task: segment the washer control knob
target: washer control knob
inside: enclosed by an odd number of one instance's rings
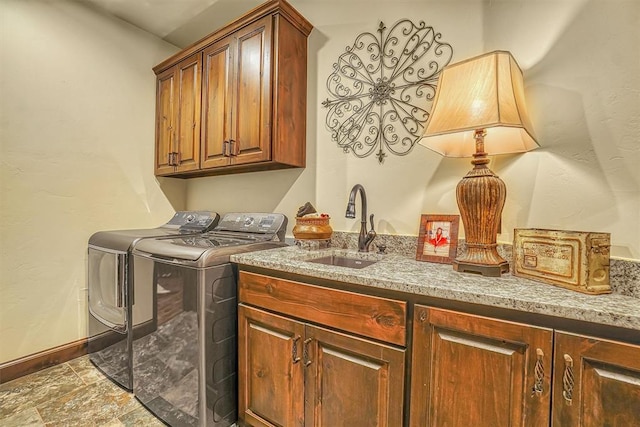
[[[189,214],[186,218],[187,222],[192,222],[195,218],[196,217],[192,214]]]
[[[247,217],[245,220],[244,224],[245,226],[249,226],[253,224],[254,220],[254,218],[252,217]]]

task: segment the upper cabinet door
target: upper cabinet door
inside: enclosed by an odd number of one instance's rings
[[[203,56],[203,86],[202,119],[201,165],[203,169],[224,166],[228,166],[231,147],[230,141],[231,137],[231,121],[233,104],[232,99],[234,51],[236,46],[236,39],[232,36],[228,36],[205,49]]]
[[[272,51],[272,16],[267,16],[242,29],[236,33],[237,44],[236,55],[236,80],[234,90],[232,153],[231,164],[243,164],[271,160],[271,83],[272,63],[271,59]]]
[[[169,174],[175,171],[171,154],[174,150],[173,146],[175,119],[174,103],[175,93],[175,68],[171,68],[158,75],[157,79],[156,98],[156,124],[155,129],[156,143],[155,174],[160,175]]]
[[[640,426],[640,346],[602,340],[566,333],[557,332],[555,342],[553,417],[553,427],[636,427]]]
[[[286,2],[270,1],[157,65],[154,70],[158,76],[155,174],[184,178],[305,166],[307,39],[312,27],[310,23]]]
[[[550,385],[553,334],[552,330],[417,305],[414,312],[414,343],[412,353],[412,373],[410,426],[464,426],[485,427],[508,426],[517,427],[548,426],[551,394]]]
[[[177,67],[178,89],[179,97],[177,107],[178,114],[176,146],[177,157],[176,162],[176,172],[182,172],[196,170],[200,168],[200,127],[202,67],[202,53],[197,53],[179,63]]]

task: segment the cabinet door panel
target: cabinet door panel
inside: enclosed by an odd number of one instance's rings
[[[305,398],[306,402],[305,419],[305,426],[329,427],[350,426],[366,427],[371,426],[383,426],[394,427],[402,425],[404,365],[405,351],[351,336],[307,325],[305,337],[305,356],[303,360],[307,366],[305,374]]]
[[[162,175],[174,172],[174,166],[169,164],[169,153],[174,152],[173,141],[175,116],[174,107],[174,97],[175,69],[172,68],[157,76],[156,110],[156,148],[155,171],[156,175]]]
[[[199,169],[200,141],[201,74],[201,54],[199,53],[186,59],[178,65],[179,87],[177,143],[177,148],[176,150],[179,154],[178,164],[176,168],[176,172],[181,172]]]
[[[270,160],[271,156],[270,140],[271,92],[271,67],[272,17],[268,16],[241,30],[237,35],[237,65],[234,102],[235,102],[233,122],[234,155],[231,160],[232,164],[250,163]]]
[[[528,326],[449,311],[416,306],[414,317],[414,342],[412,363],[411,426],[471,426],[480,427],[549,425],[551,355],[552,349],[552,331]],[[536,363],[539,367],[536,375]]]
[[[241,304],[239,308],[239,376],[240,380],[239,397],[239,412],[242,420],[253,426],[302,426],[304,415],[303,397],[304,380],[301,360],[304,325],[289,319],[245,306]]]
[[[599,427],[603,426],[614,427],[640,427],[640,347],[566,333],[558,332],[556,335],[553,414],[553,427]]]
[[[229,36],[214,44],[204,51],[204,70],[203,74],[204,82],[202,124],[202,147],[201,160],[203,169],[224,166],[229,164],[229,157],[225,156],[223,143],[231,138],[231,113],[232,109],[231,90],[233,83],[233,74],[232,70],[233,58],[233,53],[235,46],[235,39]]]

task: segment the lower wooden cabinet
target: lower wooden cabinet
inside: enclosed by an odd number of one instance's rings
[[[553,427],[640,427],[640,346],[631,345],[561,332],[557,332],[555,339],[555,354],[552,415],[553,419]]]
[[[416,305],[414,313],[410,413],[410,426],[442,426],[483,427],[520,426],[549,426],[550,385],[553,344],[553,330]]]
[[[398,427],[403,425],[406,328],[406,302],[317,286],[248,272],[240,271],[238,284],[240,305],[238,334],[239,338],[239,419],[240,425],[296,427]]]
[[[239,411],[243,422],[252,426],[319,426],[328,427],[351,426],[367,427],[382,426],[394,427],[403,425],[404,350],[297,321],[240,304],[239,312],[239,376],[240,380]]]
[[[239,383],[239,418],[250,426],[304,426],[304,365],[301,361],[304,330],[304,324],[284,317],[247,307],[241,304],[238,311],[238,345],[239,361],[238,365]]]
[[[410,411],[410,426],[463,426],[486,427],[516,426],[529,427],[640,427],[640,346],[605,340],[479,316],[416,305],[414,313]]]
[[[407,301],[356,293],[241,271],[239,275],[239,424],[252,426],[331,427],[403,426],[420,427],[640,427],[640,346],[590,337],[551,329],[416,304],[413,311],[412,334],[407,334]],[[406,347],[411,349],[409,369],[405,369]],[[411,383],[405,400],[405,382]]]

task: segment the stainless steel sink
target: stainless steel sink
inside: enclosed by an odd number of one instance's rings
[[[369,266],[379,261],[375,260],[370,260],[354,258],[336,255],[330,255],[326,256],[306,260],[309,262],[327,265],[345,267],[349,268],[360,269]]]

